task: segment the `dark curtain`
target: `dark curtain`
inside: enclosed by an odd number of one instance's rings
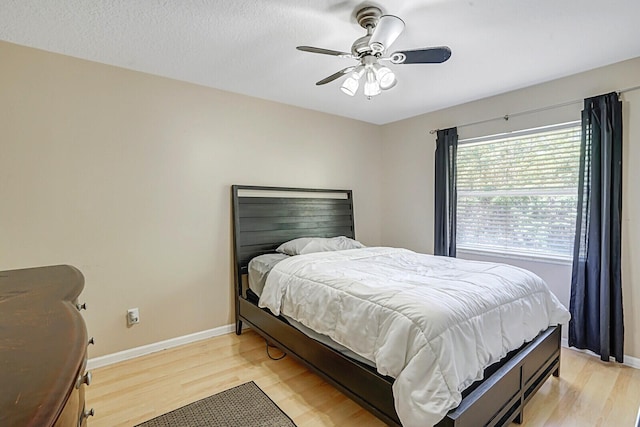
[[[456,174],[456,162],[458,138],[457,127],[437,131],[435,159],[435,203],[434,236],[434,254],[456,257],[456,201],[457,197]]]
[[[619,362],[623,363],[623,343],[624,335],[621,278],[621,220],[622,198],[622,104],[615,92],[605,95],[586,99],[582,116],[582,138],[576,231],[573,260],[570,308],[572,318],[569,324],[569,346],[590,350],[600,355],[602,360],[608,361],[612,355]]]

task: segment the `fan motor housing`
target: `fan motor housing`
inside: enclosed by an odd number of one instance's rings
[[[364,28],[368,30],[371,28],[375,27],[379,19],[382,15],[382,11],[378,7],[372,6],[368,6],[361,9],[356,12],[356,19],[359,25]]]
[[[359,38],[352,44],[351,52],[354,56],[361,57],[373,53],[369,43],[374,29],[378,23],[381,16],[382,16],[382,12],[380,8],[373,6],[367,6],[360,9],[356,12],[356,20],[360,26],[367,30],[367,35]]]
[[[369,41],[371,37],[370,35],[366,35],[357,39],[353,44],[351,49],[351,53],[355,56],[360,57],[366,54],[371,52],[371,49],[369,45]]]

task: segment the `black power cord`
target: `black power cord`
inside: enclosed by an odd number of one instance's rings
[[[269,344],[267,340],[265,338],[266,350],[267,354],[270,359],[273,360],[280,360],[284,358],[287,354],[284,352],[283,351],[282,355],[276,358],[272,357],[269,351],[269,347],[276,348],[275,346]]]

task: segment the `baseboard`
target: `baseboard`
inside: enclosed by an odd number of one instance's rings
[[[87,370],[91,370],[163,350],[198,341],[234,332],[235,328],[235,324],[230,324],[219,327],[154,343],[147,345],[134,348],[107,355],[89,359],[87,363]],[[640,369],[640,358],[624,355],[624,364],[633,368]],[[577,351],[589,354],[595,357],[600,357],[589,350],[576,349],[568,346],[568,339],[563,337],[561,340],[561,346],[567,348]]]
[[[640,369],[640,358],[632,357],[633,356],[624,355],[624,362],[623,364],[633,368]],[[584,353],[600,358],[600,356],[591,351],[587,350],[579,349],[573,347],[569,347],[568,343],[568,339],[563,337],[561,340],[561,346],[572,350],[577,351]],[[615,359],[611,357],[610,361],[615,361]]]
[[[95,369],[156,352],[186,344],[234,332],[235,330],[235,324],[230,324],[219,327],[162,341],[98,357],[87,360],[87,370]]]

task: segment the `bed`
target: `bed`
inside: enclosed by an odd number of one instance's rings
[[[282,316],[275,317],[270,310],[260,308],[246,288],[249,261],[259,255],[271,253],[282,243],[300,237],[327,237],[344,236],[355,239],[352,194],[350,190],[337,190],[239,186],[232,186],[232,198],[234,230],[236,333],[241,334],[243,321],[266,339],[319,374],[347,395],[390,425],[401,425],[394,405],[393,388],[394,378],[380,374],[372,366],[350,357],[326,344],[312,339],[294,327]],[[559,376],[560,360],[560,326],[552,326],[542,332],[531,341],[508,353],[504,358],[485,369],[484,380],[475,382],[464,390],[460,404],[449,412],[437,425],[444,426],[506,425],[512,421],[521,422],[525,404],[550,375]]]

